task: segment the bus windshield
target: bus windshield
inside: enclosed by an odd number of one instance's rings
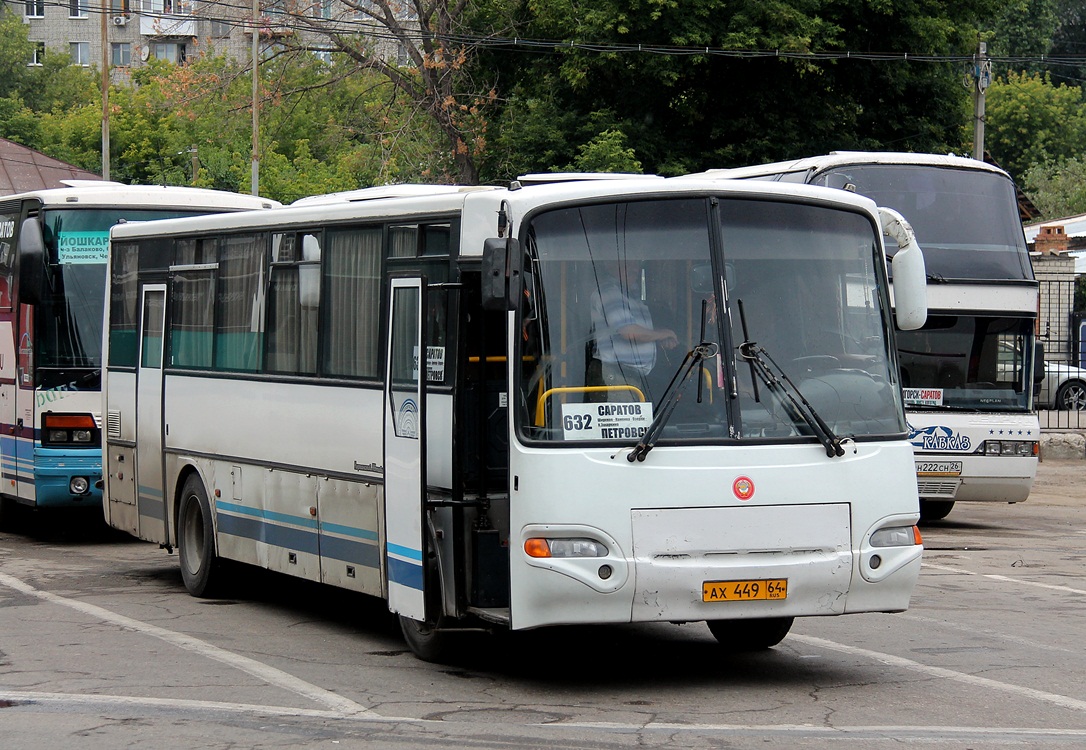
[[[1019,218],[1013,184],[1005,176],[984,171],[901,164],[864,164],[833,169],[819,175],[811,183],[820,185],[847,189],[868,197],[880,205],[898,210],[912,225],[924,254],[928,275],[945,279],[967,279],[1032,280],[1033,275]]]
[[[710,356],[697,362],[660,434],[660,442],[740,439],[803,440],[817,434],[791,403],[801,397],[769,386],[739,351],[743,342],[755,342],[766,362],[782,371],[837,435],[863,438],[904,432],[884,291],[884,271],[872,221],[860,213],[811,205],[760,200],[698,199],[644,201],[567,207],[536,215],[528,229],[528,248],[534,260],[522,337],[519,419],[525,440],[636,443],[684,372],[684,357],[704,340]]]
[[[110,227],[121,221],[141,221],[195,215],[204,212],[196,211],[113,207],[108,209],[45,209],[42,213],[43,228],[49,253],[50,271],[46,296],[36,309],[35,350],[37,386],[43,388],[63,387],[74,390],[93,390],[100,387],[102,332],[107,257]]]
[[[947,410],[1028,412],[1029,408],[1031,358],[1030,335],[1034,320],[1025,318],[939,315],[930,317],[923,329],[897,332],[906,407],[914,411]]]

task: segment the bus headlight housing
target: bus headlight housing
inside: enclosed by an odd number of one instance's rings
[[[92,414],[63,414],[48,412],[42,415],[41,424],[41,442],[44,447],[97,447],[100,443],[99,430]]]
[[[536,558],[582,558],[605,557],[608,553],[607,548],[603,543],[587,538],[550,538],[535,537],[525,540],[524,547],[525,552],[528,556]]]
[[[893,547],[918,545],[922,543],[919,529],[915,526],[908,527],[907,526],[883,528],[873,532],[870,538],[871,547]]]
[[[977,452],[989,456],[1035,456],[1039,453],[1037,441],[997,440],[985,440]]]

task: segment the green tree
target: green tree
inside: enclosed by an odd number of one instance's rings
[[[23,84],[34,49],[34,43],[29,40],[26,25],[13,9],[18,6],[10,6],[5,2],[0,8],[0,98],[17,98],[22,92]]]
[[[1059,25],[1059,6],[1062,0],[1006,0],[991,29],[991,40],[988,46],[988,54],[995,57],[1039,58],[1050,53],[1054,35]],[[1000,65],[994,70],[998,77],[1008,73],[1025,71],[1033,73],[1043,72],[1046,67],[1039,59],[1016,61]]]
[[[994,159],[1018,179],[1034,165],[1060,161],[1079,155],[1086,140],[1086,113],[1079,88],[1060,84],[1055,86],[1046,75],[1012,73],[993,82],[987,91],[985,144]]]
[[[1056,218],[1086,213],[1086,158],[1072,157],[1061,162],[1038,164],[1031,167],[1025,172],[1022,181],[1022,187],[1045,218]]]
[[[623,132],[646,171],[671,174],[808,155],[835,149],[949,150],[959,146],[966,98],[958,66],[915,62],[734,57],[691,53],[659,54],[590,50],[573,47],[537,54],[492,53],[486,60],[491,69],[502,65],[504,97],[493,158],[486,162],[483,180],[503,180],[519,171],[540,171],[575,160],[579,148],[608,130]],[[530,0],[524,37],[616,44],[639,43],[646,46],[799,52],[846,51],[933,55],[974,51],[978,18],[994,13],[998,4],[990,0],[944,3],[921,0],[696,0],[680,3],[663,0],[602,0],[585,7],[560,0]]]

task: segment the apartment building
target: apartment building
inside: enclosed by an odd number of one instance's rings
[[[238,58],[248,58],[252,55],[253,3],[246,0],[22,0],[29,36],[38,45],[31,64],[39,64],[46,50],[68,52],[74,65],[100,66],[105,59],[115,80],[125,78],[130,71],[154,58],[183,63],[209,51]],[[317,56],[331,57],[321,36],[305,30],[304,23],[288,14],[300,14],[335,26],[341,31],[364,34],[378,30],[365,15],[337,0],[258,0],[257,30],[264,46],[289,37],[305,39]],[[398,55],[396,49],[385,49],[382,54]],[[5,0],[13,9],[19,0]]]

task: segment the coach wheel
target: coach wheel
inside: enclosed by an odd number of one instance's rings
[[[215,554],[214,533],[209,502],[203,484],[194,473],[184,484],[179,510],[178,535],[178,551],[183,581],[187,589],[193,596],[211,597],[220,584],[218,572],[219,564]]]
[[[921,499],[919,503],[920,516],[921,520],[927,521],[944,519],[951,511],[954,506],[954,501],[930,500]]]
[[[788,633],[794,621],[794,617],[781,617],[779,618],[768,618],[733,620],[722,620],[708,621],[707,624],[711,632],[720,644],[729,650],[738,652],[763,650],[778,645]]]
[[[439,662],[448,653],[449,639],[449,634],[442,631],[432,624],[418,621],[399,614],[399,623],[405,640],[413,653],[420,659],[430,662]]]

